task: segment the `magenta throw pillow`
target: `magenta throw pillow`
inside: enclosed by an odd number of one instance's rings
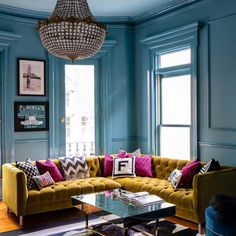
[[[201,163],[195,160],[191,162],[190,162],[183,167],[181,171],[182,174],[180,182],[178,186],[178,187],[189,188],[192,186],[192,182],[195,174],[199,173],[199,172],[201,168]]]
[[[135,158],[135,172],[136,176],[149,177],[153,177],[152,172],[152,160],[151,156],[144,156],[140,157],[140,156]]]
[[[64,180],[64,178],[61,174],[58,168],[55,163],[54,163],[50,160],[48,160],[45,162],[36,161],[36,165],[41,175],[42,175],[48,171],[50,174],[52,178],[55,182],[62,181]]]
[[[119,152],[117,156],[120,158],[124,158],[128,157],[128,153],[124,150],[119,150]]]
[[[110,154],[106,153],[105,155],[104,162],[104,177],[110,176],[112,175],[113,165],[113,158]]]

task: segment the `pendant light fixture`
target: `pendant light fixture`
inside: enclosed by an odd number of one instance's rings
[[[51,53],[58,57],[72,60],[79,59],[87,58],[92,56],[98,52],[102,45],[104,41],[106,34],[107,28],[105,24],[98,23],[90,11],[87,0],[57,0],[55,8],[51,16],[43,21],[38,21],[37,28],[39,32],[41,40],[45,48]]]

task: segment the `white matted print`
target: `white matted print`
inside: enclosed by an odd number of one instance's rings
[[[38,60],[18,59],[19,76],[18,81],[19,88],[18,91],[18,95],[28,96],[45,96],[45,61],[41,60]]]

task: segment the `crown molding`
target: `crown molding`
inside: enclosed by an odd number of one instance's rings
[[[103,22],[107,24],[128,24],[133,25],[134,23],[132,19],[132,17],[126,16],[104,16],[106,17],[102,16],[95,16],[95,17],[99,22]]]
[[[169,19],[175,16],[177,16],[185,12],[194,8],[195,9],[196,9],[207,6],[213,2],[217,1],[219,0],[186,0],[185,2],[180,5],[176,8],[174,8],[167,10],[164,12],[162,11],[152,10],[152,12],[149,11],[149,18],[145,18],[144,14],[143,16],[144,18],[142,19],[140,14],[140,19],[136,18],[135,25],[135,27],[136,29],[143,28],[147,27],[153,24],[159,23],[164,20]]]
[[[203,1],[205,0],[180,0],[179,2],[173,1],[158,8],[155,8],[144,12],[132,18],[135,23],[138,24],[142,23],[165,14],[168,13],[172,12],[185,7],[191,4],[192,4]]]
[[[41,20],[47,18],[50,14],[51,13],[36,11],[20,8],[15,7],[11,6],[7,6],[7,5],[0,4],[0,13],[9,15],[17,17],[20,17],[33,19],[37,19]]]

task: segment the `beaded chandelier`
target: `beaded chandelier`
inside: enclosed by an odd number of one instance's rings
[[[98,52],[102,45],[104,41],[107,28],[104,24],[98,23],[90,11],[87,0],[57,0],[55,8],[51,16],[43,21],[38,21],[37,28],[39,32],[41,40],[45,48],[51,53],[58,57],[72,60],[79,59],[87,58],[92,56]]]

